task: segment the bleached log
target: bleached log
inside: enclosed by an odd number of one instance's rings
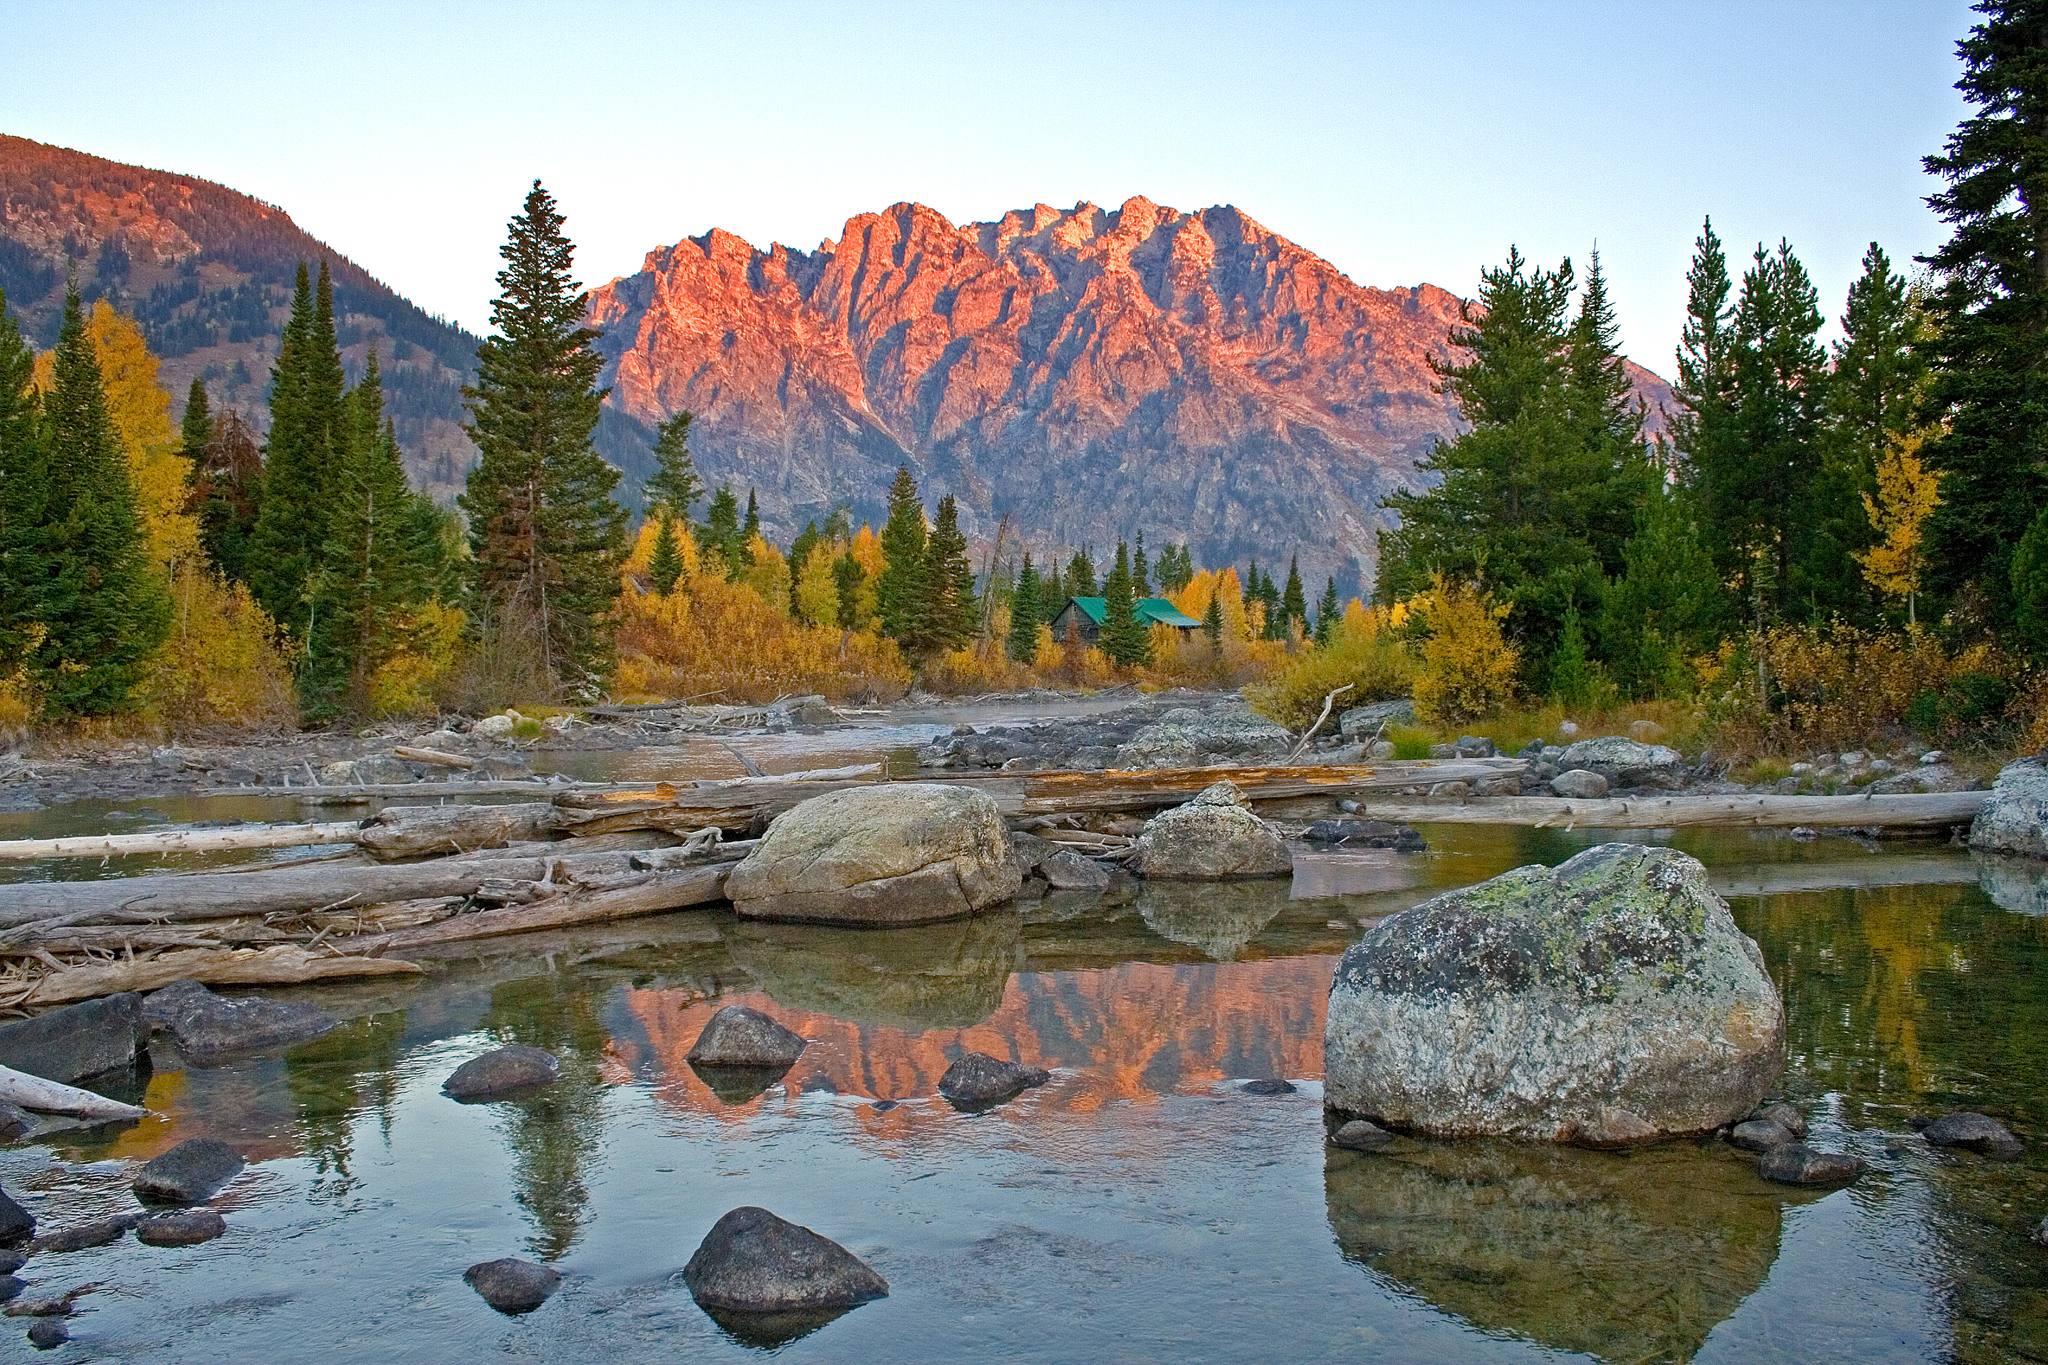
[[[254,850],[357,842],[362,832],[359,822],[349,822],[230,826],[217,828],[188,829],[118,835],[72,836],[49,839],[0,841],[0,860],[24,860],[66,857],[101,858],[139,854],[167,854]]]
[[[0,1065],[0,1098],[27,1110],[101,1120],[139,1119],[149,1116],[150,1110],[110,1099],[90,1091],[52,1081]]]
[[[363,822],[355,840],[374,856],[384,860],[464,853],[513,841],[544,838],[562,826],[556,807],[546,801],[500,805],[444,805],[386,808]]]
[[[436,923],[391,933],[334,940],[332,946],[343,952],[383,953],[451,942],[620,919],[722,901],[730,863],[675,871],[646,873],[628,884],[601,889],[572,891],[537,902],[454,916]]]
[[[392,753],[400,758],[422,763],[459,769],[472,769],[475,765],[475,760],[467,756],[436,750],[407,746],[394,746]]]
[[[371,956],[329,956],[312,954],[295,945],[281,945],[265,949],[215,950],[173,950],[148,959],[116,961],[55,971],[37,980],[33,989],[14,1003],[32,1006],[63,1003],[127,991],[151,991],[187,978],[210,984],[288,984],[328,978],[422,973],[416,963]]]
[[[446,859],[406,865],[281,867],[264,871],[189,875],[156,875],[85,882],[0,883],[0,930],[57,918],[77,924],[178,922],[356,907],[397,901],[473,894],[485,880],[505,878],[538,881],[547,874],[549,859],[533,856],[494,860]]]
[[[1478,797],[1456,802],[1361,798],[1358,817],[1415,824],[1436,823],[1515,825],[1548,828],[1630,829],[1707,826],[1731,827],[1820,826],[1933,827],[1969,823],[1985,803],[1987,791],[1922,794],[1813,796],[1669,796],[1591,800],[1530,797]]]

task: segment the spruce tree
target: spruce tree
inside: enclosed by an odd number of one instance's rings
[[[721,485],[712,495],[707,507],[706,521],[698,530],[699,548],[717,553],[730,581],[737,580],[743,570],[740,549],[740,515],[736,496],[729,485]]]
[[[974,635],[977,604],[973,573],[967,557],[967,542],[958,527],[956,500],[950,493],[940,499],[927,542],[922,577],[923,607],[917,645],[930,650],[953,650],[966,644]]]
[[[249,539],[249,583],[256,600],[281,627],[302,636],[306,620],[306,590],[326,535],[325,482],[331,470],[331,424],[320,410],[314,380],[316,335],[316,308],[309,270],[303,260],[299,265],[291,311],[272,372],[271,413],[260,505]]]
[[[181,451],[195,471],[203,464],[205,449],[212,436],[213,426],[207,392],[201,379],[195,377],[189,386],[186,406],[181,421]]]
[[[1720,635],[1725,605],[1712,559],[1702,537],[1694,493],[1683,485],[1667,487],[1660,477],[1651,484],[1634,533],[1623,549],[1624,571],[1604,593],[1599,632],[1615,683],[1628,695],[1641,698],[1683,695],[1691,688],[1686,656],[1710,653]]]
[[[1202,628],[1209,641],[1212,651],[1220,655],[1222,649],[1223,619],[1219,596],[1212,592],[1203,620]]]
[[[1141,600],[1152,597],[1153,591],[1149,576],[1150,572],[1146,554],[1142,529],[1136,532],[1132,560],[1132,583],[1134,598]]]
[[[1006,644],[1007,656],[1015,662],[1030,664],[1036,657],[1038,627],[1040,623],[1040,579],[1029,552],[1026,552],[1011,598],[1011,619]]]
[[[755,489],[750,488],[745,517],[737,537],[738,558],[747,568],[755,564],[755,554],[752,545],[753,538],[760,532],[760,520]]]
[[[1067,596],[1090,597],[1099,595],[1095,568],[1092,559],[1085,550],[1077,550],[1070,560],[1066,572],[1065,592]]]
[[[810,556],[822,547],[823,538],[814,521],[807,521],[804,529],[792,541],[788,555],[789,601],[791,620],[801,625],[818,625],[806,618],[799,591],[805,565]]]
[[[599,457],[592,443],[605,395],[595,384],[603,362],[589,345],[600,334],[581,325],[587,297],[571,276],[573,251],[554,201],[536,179],[519,216],[511,220],[491,316],[497,333],[479,346],[477,384],[464,391],[472,412],[469,431],[480,452],[460,505],[469,515],[475,591],[497,617],[532,622],[543,668],[562,685],[582,695],[596,695],[613,662],[608,610],[620,591],[618,567],[624,556],[625,514],[612,498],[620,474]]]
[[[1298,569],[1298,556],[1290,558],[1290,572],[1281,603],[1281,614],[1285,622],[1295,622],[1306,633],[1309,626],[1305,589]],[[1286,627],[1284,623],[1282,629],[1284,638]]]
[[[837,624],[844,630],[854,629],[859,625],[858,591],[867,574],[865,568],[850,550],[834,561],[833,572],[837,603]]]
[[[43,528],[48,480],[45,451],[38,422],[38,402],[33,386],[35,356],[6,307],[5,291],[0,289],[0,675],[10,674],[23,663],[31,640],[40,629],[44,542]]]
[[[1735,529],[1742,525],[1739,456],[1734,431],[1735,383],[1732,288],[1724,250],[1708,218],[1703,225],[1688,276],[1688,315],[1677,356],[1678,381],[1674,391],[1681,408],[1671,421],[1684,482],[1691,492],[1704,545],[1710,548],[1717,583],[1733,582],[1747,569],[1747,556]],[[1723,613],[1749,609],[1749,602],[1724,601],[1718,605]]]
[[[53,359],[53,385],[42,407],[45,486],[39,571],[32,597],[46,634],[30,654],[31,671],[43,697],[43,716],[54,719],[110,713],[132,708],[149,657],[169,631],[169,601],[148,565],[132,475],[108,409],[98,360],[86,330],[76,290],[67,293],[61,331]]]
[[[658,467],[644,485],[644,499],[650,514],[675,519],[687,519],[691,506],[706,492],[688,448],[688,436],[693,417],[689,411],[680,411],[659,425],[654,451]]]
[[[1341,608],[1334,577],[1329,577],[1326,583],[1326,589],[1319,602],[1314,630],[1314,642],[1320,648],[1326,648],[1333,642],[1335,629],[1341,618]]]
[[[1752,268],[1745,272],[1735,315],[1735,399],[1733,419],[1740,487],[1723,491],[1722,505],[1735,510],[1741,519],[1721,528],[1736,533],[1748,556],[1747,596],[1770,603],[1771,616],[1809,620],[1817,614],[1809,563],[1816,484],[1820,469],[1820,429],[1826,392],[1825,355],[1815,338],[1822,324],[1815,290],[1789,245],[1782,241],[1774,253],[1758,246]]]
[[[1975,7],[1984,17],[1958,46],[1965,72],[1957,87],[1976,109],[1923,165],[1948,185],[1926,201],[1951,228],[1950,239],[1926,260],[1939,281],[1930,300],[1935,378],[1928,411],[1948,418],[1946,430],[1927,452],[1928,463],[1942,473],[1941,502],[1928,527],[1931,593],[1966,606],[1963,617],[2001,631],[2014,620],[2012,556],[2048,502],[2048,232],[2048,21],[2036,0],[1984,0]]]
[[[652,585],[657,595],[668,596],[674,592],[684,573],[684,563],[678,541],[674,516],[664,515],[660,520],[659,529],[650,560],[649,573]]]
[[[1151,662],[1149,630],[1134,614],[1133,580],[1128,549],[1124,542],[1119,542],[1112,568],[1103,585],[1104,619],[1100,634],[1100,645],[1111,661],[1120,667],[1132,667]]]
[[[1567,606],[1557,645],[1550,660],[1549,692],[1552,698],[1568,707],[1582,707],[1594,701],[1596,675],[1587,655],[1586,639],[1576,605]]]
[[[881,633],[905,641],[918,634],[927,593],[924,579],[927,535],[925,516],[914,479],[906,467],[899,467],[888,496],[888,516],[879,540],[884,562],[876,584],[876,607]]]
[[[1262,600],[1261,575],[1255,559],[1249,561],[1248,571],[1241,587],[1241,606],[1248,611],[1253,603]]]

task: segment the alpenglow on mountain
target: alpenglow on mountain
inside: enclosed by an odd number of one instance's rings
[[[1372,289],[1230,206],[1187,214],[1134,197],[1117,209],[1039,207],[959,226],[912,202],[850,219],[839,237],[808,253],[775,245],[764,251],[718,229],[649,253],[641,271],[592,291],[590,310],[612,390],[604,447],[634,477],[648,472],[651,426],[683,408],[696,414],[691,446],[709,482],[759,489],[764,520],[784,537],[843,502],[875,518],[897,465],[908,464],[928,497],[955,493],[968,534],[988,541],[1004,513],[1038,551],[1107,550],[1142,529],[1149,544],[1188,540],[1199,564],[1268,563],[1299,548],[1305,576],[1369,583],[1381,497],[1413,480],[1415,462],[1461,426],[1427,364],[1444,355],[1460,301],[1436,286]],[[1670,401],[1665,383],[1634,365],[1629,368],[1653,414]]]

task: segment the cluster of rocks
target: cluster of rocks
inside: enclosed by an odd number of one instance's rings
[[[1295,737],[1284,727],[1254,714],[1244,699],[1234,696],[1191,703],[1183,699],[1151,699],[1109,713],[1019,726],[957,727],[952,735],[937,738],[918,751],[919,766],[934,769],[1024,771],[1051,770],[1097,771],[1197,767],[1219,764],[1269,764],[1284,760],[1295,746]],[[1331,761],[1327,747],[1316,761]]]

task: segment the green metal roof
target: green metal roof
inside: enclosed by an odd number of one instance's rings
[[[1199,628],[1202,623],[1182,613],[1167,599],[1154,597],[1139,600],[1133,604],[1134,615],[1148,624],[1161,624],[1183,629]],[[1095,626],[1101,626],[1106,618],[1106,599],[1101,597],[1075,597],[1068,598],[1070,605],[1077,606]]]

